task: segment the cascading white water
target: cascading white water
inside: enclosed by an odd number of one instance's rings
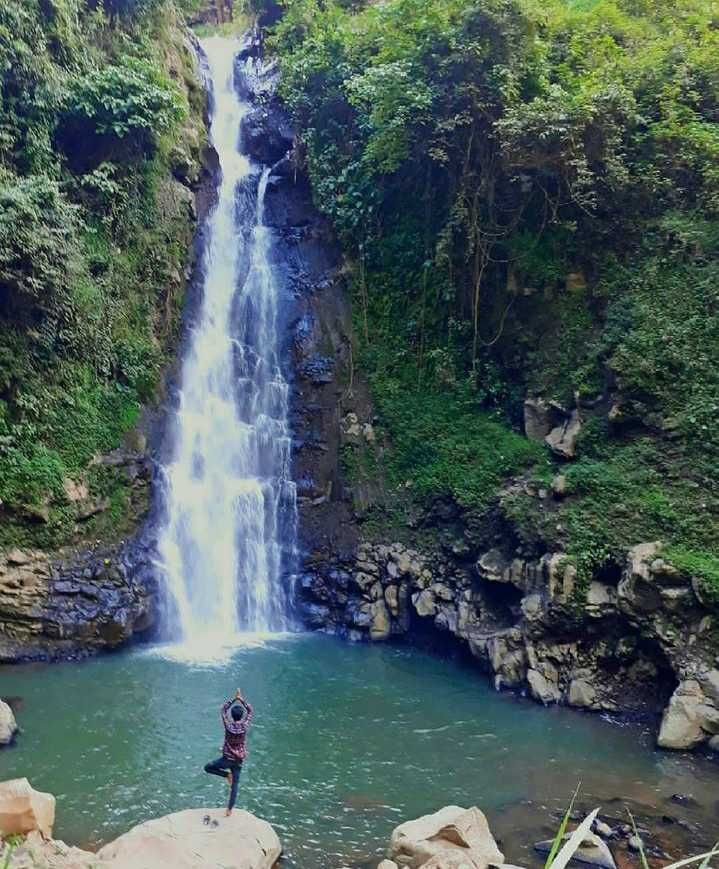
[[[235,80],[236,42],[216,37],[203,41],[214,97],[210,137],[219,156],[221,179],[217,205],[209,220],[204,266],[204,286],[201,311],[191,334],[183,366],[173,462],[164,468],[166,520],[159,537],[159,552],[176,616],[170,632],[184,644],[205,649],[234,643],[239,632],[273,632],[287,629],[289,594],[282,583],[283,547],[292,546],[296,527],[296,491],[290,476],[290,434],[288,426],[288,386],[280,369],[277,321],[278,284],[271,262],[272,231],[264,225],[264,206],[270,168],[256,165],[242,153],[241,122],[251,107],[238,97]],[[248,59],[241,74],[251,76],[253,61]]]

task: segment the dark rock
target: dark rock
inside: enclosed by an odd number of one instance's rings
[[[278,107],[257,106],[245,116],[242,122],[242,136],[243,146],[247,154],[264,165],[272,166],[287,156],[293,145],[294,133],[285,114]]]
[[[699,805],[698,801],[691,795],[679,793],[671,794],[670,801],[679,805],[694,807],[698,807]]]
[[[588,832],[583,842],[574,854],[573,861],[601,867],[601,869],[616,869],[616,865],[608,846],[600,837]],[[534,848],[541,853],[549,853],[553,845],[553,839],[535,843]],[[571,834],[567,834],[564,839],[567,840]]]

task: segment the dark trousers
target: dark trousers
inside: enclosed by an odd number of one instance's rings
[[[232,773],[232,779],[228,804],[228,809],[232,809],[236,802],[239,780],[242,767],[242,761],[234,761],[221,757],[205,765],[204,770],[207,773],[227,778],[230,772]]]

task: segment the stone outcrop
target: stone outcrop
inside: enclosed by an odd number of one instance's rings
[[[657,743],[662,747],[676,749],[690,749],[709,741],[719,735],[719,697],[711,688],[719,683],[719,669],[703,673],[700,682],[696,679],[686,679],[677,687],[664,713]],[[707,693],[703,690],[703,686],[707,686]]]
[[[9,745],[14,739],[18,729],[16,721],[11,707],[0,699],[0,747]]]
[[[399,825],[392,833],[390,845],[390,857],[399,867],[436,869],[465,866],[469,869],[487,869],[488,865],[498,866],[504,863],[504,856],[498,848],[484,815],[477,807],[466,809],[455,806],[447,806],[434,813]]]
[[[562,458],[571,459],[575,457],[576,453],[577,440],[581,431],[581,422],[579,411],[575,409],[571,413],[562,424],[551,430],[545,439],[545,442],[555,454]]]
[[[228,819],[221,810],[190,809],[140,824],[100,850],[97,855],[101,866],[116,869],[159,869],[170,866],[174,869],[198,869],[204,867],[215,869],[231,866],[235,869],[273,869],[281,853],[280,840],[270,824],[243,810],[236,810]]]
[[[691,578],[680,574],[662,559],[660,543],[646,543],[629,550],[623,569],[579,587],[574,566],[559,553],[548,553],[534,560],[513,555],[496,546],[473,558],[454,543],[430,557],[403,545],[360,544],[349,557],[326,564],[310,564],[299,580],[304,612],[310,626],[354,640],[380,641],[423,631],[427,627],[460,639],[490,674],[497,689],[518,688],[543,704],[560,703],[591,711],[653,713],[664,708],[675,686],[680,685],[665,713],[659,745],[685,749],[705,743],[719,734],[719,673],[714,667],[716,619],[697,596]]]
[[[36,830],[46,837],[51,835],[55,817],[55,798],[50,794],[40,792],[33,789],[25,777],[0,783],[0,836],[8,836],[29,833]]]
[[[50,838],[54,821],[55,797],[34,791],[25,778],[13,781],[0,783],[0,836],[21,835],[25,839],[10,851],[9,869],[163,869],[170,867],[177,869],[274,869],[282,850],[281,842],[270,824],[243,810],[237,810],[228,818],[220,809],[190,809],[139,824],[95,853],[68,846],[64,843]],[[3,854],[0,840],[0,858],[7,857]]]
[[[61,554],[52,558],[43,552],[14,550],[0,558],[0,663],[24,659],[48,659],[73,656],[122,645],[135,636],[147,632],[153,627],[156,617],[155,595],[156,583],[148,556],[143,558],[136,546],[128,547],[118,545]]]

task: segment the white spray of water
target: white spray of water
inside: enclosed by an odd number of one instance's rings
[[[290,476],[290,435],[288,425],[288,387],[279,365],[277,323],[278,286],[271,261],[271,230],[264,225],[264,204],[270,169],[256,166],[242,152],[240,125],[251,106],[238,98],[234,78],[236,42],[213,37],[203,42],[215,97],[210,136],[218,154],[222,176],[217,205],[210,218],[205,256],[202,308],[191,335],[183,365],[174,459],[164,470],[167,518],[160,535],[159,550],[175,614],[171,631],[183,646],[201,653],[238,643],[240,632],[267,633],[288,628],[289,593],[282,583],[283,544],[292,545],[296,528],[296,491]],[[243,75],[251,75],[253,61],[246,61]]]

